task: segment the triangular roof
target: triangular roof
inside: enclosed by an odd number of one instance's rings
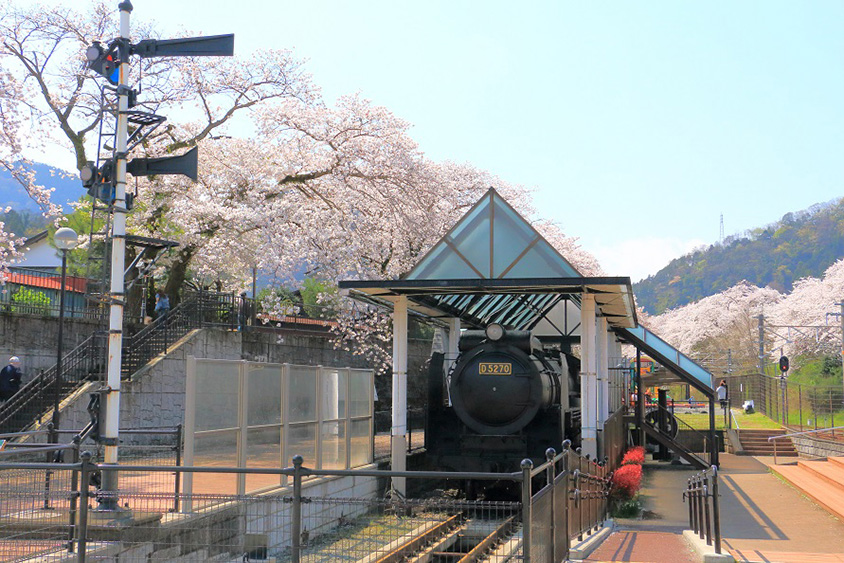
[[[580,273],[558,252],[508,203],[491,187],[486,193],[416,265],[403,279],[410,280],[459,279],[489,279],[562,278],[582,277]]]
[[[552,335],[576,336],[579,332],[579,303],[581,293],[593,294],[601,313],[612,326],[636,327],[636,316],[630,277],[584,277],[558,252],[511,206],[491,188],[401,280],[340,281],[339,287],[349,291],[355,299],[386,305],[400,295],[408,295],[410,311],[429,317],[459,317],[467,326],[484,327],[493,321],[512,329],[535,330],[537,335]]]

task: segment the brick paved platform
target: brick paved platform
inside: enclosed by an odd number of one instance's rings
[[[584,561],[595,562],[614,562],[618,561],[631,562],[662,563],[696,563],[700,560],[681,535],[668,532],[646,531],[623,530],[614,532]]]

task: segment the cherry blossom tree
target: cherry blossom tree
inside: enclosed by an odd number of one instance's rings
[[[0,125],[3,144],[0,154],[0,165],[13,175],[48,216],[58,216],[62,209],[49,202],[49,189],[36,184],[29,161],[22,156],[48,141],[58,143],[72,153],[79,169],[88,160],[96,160],[96,131],[102,119],[112,119],[108,97],[103,98],[102,80],[86,68],[85,51],[93,40],[107,41],[117,35],[117,11],[105,2],[91,2],[83,13],[64,7],[4,5],[0,10]],[[175,57],[133,61],[131,82],[143,84],[139,108],[165,114],[169,111],[190,115],[196,121],[187,127],[172,123],[154,132],[145,148],[154,156],[171,153],[179,148],[192,146],[224,129],[234,117],[264,103],[281,98],[310,99],[316,92],[300,63],[287,51],[266,51],[253,55],[248,62],[236,57],[216,60]],[[159,36],[154,29],[133,17],[134,34],[145,39]],[[7,265],[11,256],[7,250],[0,257],[0,266]],[[166,213],[166,202],[159,201],[159,215]],[[1,247],[7,249],[6,235]]]

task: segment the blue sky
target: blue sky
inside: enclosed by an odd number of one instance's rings
[[[775,221],[784,214],[844,195],[844,1],[645,2],[361,1],[306,1],[134,0],[134,17],[155,20],[163,30],[186,29],[203,34],[236,33],[235,51],[242,56],[259,48],[292,48],[297,57],[308,59],[307,67],[328,99],[357,91],[415,125],[412,134],[429,158],[470,162],[511,182],[534,188],[537,208],[596,255],[610,274],[644,278],[694,246],[716,242],[722,212],[727,236]]]

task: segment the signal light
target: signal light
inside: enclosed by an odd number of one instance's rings
[[[780,357],[779,362],[779,367],[780,371],[784,373],[788,371],[790,366],[789,363],[789,359],[788,357],[784,355]]]
[[[94,162],[88,161],[80,170],[80,178],[84,187],[88,189],[88,194],[92,197],[105,203],[110,204],[115,200],[115,188],[113,185],[114,176],[113,174],[114,166],[112,161],[107,161],[98,169]]]
[[[95,183],[98,177],[98,171],[94,163],[89,160],[82,168],[79,173],[84,187],[89,188]]]
[[[116,54],[117,43],[113,43],[106,51],[100,42],[94,41],[86,50],[86,58],[88,61],[88,67],[104,77],[113,84],[117,85],[119,77],[119,66],[120,62]]]

